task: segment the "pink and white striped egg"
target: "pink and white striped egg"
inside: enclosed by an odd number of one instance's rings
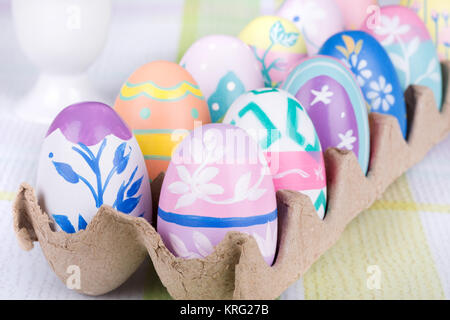
[[[233,124],[243,129],[257,141],[262,149],[270,166],[276,191],[285,189],[297,191],[309,197],[317,212],[319,218],[324,219],[327,203],[326,175],[321,143],[313,123],[304,108],[294,96],[283,90],[277,89],[261,89],[251,91],[243,95],[235,101],[226,114],[223,123]]]

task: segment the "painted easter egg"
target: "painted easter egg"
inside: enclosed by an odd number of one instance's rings
[[[54,220],[56,229],[71,233],[85,229],[102,205],[108,205],[123,213],[138,217],[143,217],[150,221],[152,212],[150,185],[144,160],[138,144],[131,131],[114,110],[105,104],[94,102],[86,102],[69,106],[61,111],[53,121],[44,140],[39,161],[37,179],[37,193],[39,204]]]
[[[240,33],[239,38],[250,46],[256,58],[260,64],[260,68],[264,81],[266,87],[279,87],[288,75],[290,69],[294,67],[299,61],[307,55],[306,43],[294,23],[286,19],[275,16],[261,16],[250,22]]]
[[[367,106],[359,86],[352,72],[346,68],[342,62],[334,58],[323,56],[317,56],[305,60],[292,71],[285,83],[283,88],[296,97],[305,109],[313,122],[324,150],[334,147],[353,151],[357,157],[361,168],[365,174],[368,170],[370,146],[370,137]]]
[[[326,209],[327,189],[324,162],[321,145],[312,122],[302,105],[293,96],[282,90],[276,89],[262,89],[249,92],[243,95],[235,101],[225,116],[224,123],[232,124],[244,129],[259,143],[264,152],[270,167],[274,182],[275,190],[287,189],[297,191],[309,196],[320,218],[323,219]]]
[[[202,258],[212,253],[215,245],[220,244],[228,231],[237,231],[253,235],[266,262],[271,266],[276,251],[277,237],[277,211],[274,187],[266,161],[256,142],[243,130],[234,126],[223,124],[210,124],[195,129],[177,148],[168,169],[162,186],[158,211],[157,229],[168,249],[176,256],[186,258]]]
[[[371,107],[371,111],[379,113],[391,115],[397,118],[401,130],[405,139],[407,134],[407,123],[406,106],[404,98],[404,93],[395,69],[387,53],[377,40],[367,33],[362,31],[346,31],[335,35],[328,40],[321,49],[319,54],[331,56],[343,61],[354,74],[366,100]]]
[[[226,112],[235,99],[245,92],[251,90],[263,87],[264,83],[260,69],[260,65],[252,51],[246,44],[239,39],[235,37],[224,35],[212,35],[204,37],[197,41],[190,47],[181,60],[180,65],[186,68],[198,83],[207,101],[209,108],[212,122],[220,122],[223,118]]]
[[[165,172],[169,164],[172,152],[176,146],[196,125],[210,123],[210,115],[206,101],[199,87],[191,75],[179,65],[168,61],[155,61],[142,66],[131,75],[122,87],[115,103],[115,109],[118,113],[132,129],[144,156],[150,179],[155,179],[161,172]]]
[[[417,0],[413,1],[409,0],[401,0],[401,4],[409,7],[415,12],[416,12],[425,24],[433,40],[435,45],[438,49],[438,52],[441,60],[446,60],[450,59],[450,1],[436,0]]]
[[[364,27],[364,30],[376,38],[382,45],[389,55],[396,69],[403,90],[406,90],[409,85],[421,85],[429,87],[433,92],[438,108],[441,109],[442,103],[442,75],[441,68],[437,52],[429,33],[422,20],[418,17],[416,13],[410,9],[402,6],[388,6],[380,8],[380,19],[379,24],[371,28]]]
[[[359,29],[361,25],[365,20],[368,14],[373,13],[377,14],[373,11],[371,6],[377,6],[377,0],[334,0],[338,5],[343,16],[346,29],[354,30]]]
[[[336,3],[332,0],[286,0],[277,12],[277,15],[285,18],[293,22],[302,34],[307,46],[308,55],[312,55],[316,54],[324,42],[333,35],[344,30],[344,21],[341,13]]]

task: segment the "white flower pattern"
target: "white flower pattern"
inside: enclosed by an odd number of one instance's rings
[[[219,168],[212,165],[215,163],[219,163],[224,155],[224,150],[216,145],[217,140],[205,133],[203,142],[198,139],[194,139],[192,152],[195,163],[200,164],[196,170],[191,174],[185,165],[179,165],[175,167],[180,180],[172,182],[168,187],[168,191],[179,196],[174,209],[184,208],[193,205],[198,199],[214,204],[230,204],[246,200],[255,201],[264,195],[267,190],[259,188],[262,183],[265,176],[262,171],[257,181],[252,187],[250,184],[252,177],[252,172],[248,172],[242,175],[237,182],[234,189],[234,195],[230,199],[220,200],[214,200],[212,196],[224,195],[225,190],[221,185],[211,182],[220,172]]]
[[[353,130],[349,130],[344,134],[338,134],[339,137],[341,141],[337,147],[338,149],[342,149],[353,150],[354,146],[353,145],[356,141],[357,140],[353,135]]]
[[[276,250],[277,238],[277,232],[273,232],[271,228],[271,223],[267,223],[266,231],[266,235],[264,239],[256,233],[254,231],[253,234],[252,234],[256,241],[263,257],[268,258],[269,258],[273,255]]]
[[[169,233],[169,238],[170,244],[174,252],[177,257],[181,257],[187,259],[198,259],[206,257],[214,251],[214,248],[210,241],[202,232],[194,231],[192,236],[194,244],[198,252],[199,253],[189,251],[186,246],[184,242],[179,237],[172,233]]]
[[[359,85],[362,87],[365,85],[366,81],[372,77],[372,71],[367,68],[368,64],[366,60],[362,59],[358,61],[358,57],[356,54],[352,54],[352,55],[350,59],[351,65],[350,67],[355,74]]]
[[[194,231],[192,234],[192,239],[197,252],[193,252],[188,250],[184,241],[179,237],[173,233],[169,233],[169,240],[175,256],[187,259],[199,259],[204,258],[213,253],[214,247],[208,237],[199,231]],[[251,234],[255,238],[262,255],[265,258],[271,258],[276,250],[277,240],[277,232],[272,230],[270,221],[266,228],[265,238],[262,237],[255,232]],[[248,232],[243,232],[245,233],[250,235]]]
[[[177,166],[176,169],[181,180],[173,183],[168,187],[169,191],[175,194],[180,194],[182,195],[178,200],[176,204],[175,209],[188,206],[194,203],[198,199],[202,199],[212,195],[221,195],[224,191],[223,187],[217,184],[209,183],[219,173],[219,169],[214,167],[208,167],[200,171],[196,176],[192,177],[191,175],[185,166]]]
[[[386,79],[381,75],[377,81],[373,81],[370,83],[370,87],[372,90],[367,93],[367,99],[371,101],[371,105],[373,110],[377,111],[381,108],[385,112],[389,111],[391,107],[395,104],[395,99],[392,94],[393,88],[391,84],[386,82]]]
[[[329,87],[328,85],[324,85],[321,89],[320,91],[315,90],[311,90],[312,95],[316,96],[315,97],[310,106],[313,106],[318,103],[321,102],[326,105],[328,105],[331,103],[331,99],[330,99],[334,94],[333,92],[329,91]]]
[[[193,234],[193,238],[195,247],[202,257],[205,257],[211,254],[214,250],[214,248],[210,241],[203,233],[194,230]]]
[[[387,16],[383,15],[380,18],[380,23],[375,29],[375,33],[381,36],[387,36],[381,43],[385,46],[393,44],[398,38],[400,36],[404,35],[410,31],[410,25],[400,25],[400,19],[397,15],[391,18]]]
[[[430,59],[426,72],[419,77],[414,79],[411,73],[411,60],[420,48],[420,37],[415,37],[406,44],[401,37],[411,32],[411,26],[407,24],[401,25],[399,16],[388,17],[383,14],[380,18],[380,23],[375,29],[375,33],[378,35],[387,37],[380,43],[384,46],[389,46],[397,43],[401,49],[401,55],[394,52],[390,52],[389,55],[395,67],[403,72],[405,76],[405,82],[407,85],[411,84],[421,84],[424,80],[429,79],[432,81],[436,82],[440,81],[439,70],[439,65],[436,59]]]

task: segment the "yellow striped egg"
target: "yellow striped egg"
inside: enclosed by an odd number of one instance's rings
[[[122,87],[115,103],[115,109],[131,128],[139,144],[145,159],[150,179],[154,179],[162,172],[166,171],[173,151],[178,144],[196,125],[211,123],[208,107],[204,97],[193,77],[183,68],[177,64],[166,61],[155,61],[142,66],[131,75]]]

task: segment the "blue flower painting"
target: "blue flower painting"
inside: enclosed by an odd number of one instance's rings
[[[112,163],[112,168],[104,180],[103,179],[100,168],[100,162],[103,152],[107,145],[106,137],[102,142],[96,154],[87,146],[82,143],[78,143],[78,146],[71,147],[73,151],[79,154],[84,161],[90,168],[95,179],[95,183],[91,184],[87,177],[82,176],[75,171],[70,164],[52,160],[53,165],[58,174],[67,182],[71,184],[83,183],[90,192],[95,203],[96,208],[100,208],[104,203],[104,194],[110,184],[111,179],[115,176],[119,176],[123,174],[129,163],[131,151],[131,146],[126,154],[127,144],[126,142],[121,143],[116,149]],[[131,213],[138,205],[142,195],[137,196],[142,184],[143,176],[135,180],[135,178],[138,167],[136,166],[130,177],[124,180],[117,191],[116,199],[112,206],[115,209],[126,214]],[[74,233],[77,231],[86,229],[87,223],[80,212],[78,219],[78,224],[77,229],[73,226],[69,219],[66,215],[61,215],[53,214],[55,221],[62,230],[68,233]],[[53,159],[54,154],[50,153],[48,158]]]

